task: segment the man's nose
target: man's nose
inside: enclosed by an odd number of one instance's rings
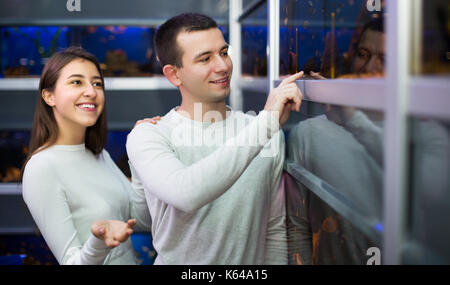
[[[215,67],[215,72],[224,72],[229,71],[230,66],[229,59],[218,56],[216,60],[215,59],[215,64],[214,69]]]

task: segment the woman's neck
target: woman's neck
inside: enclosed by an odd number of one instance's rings
[[[55,144],[58,145],[75,145],[82,144],[85,142],[85,138],[86,128],[75,131],[76,130],[69,130],[64,128],[59,128],[58,138],[56,140]]]

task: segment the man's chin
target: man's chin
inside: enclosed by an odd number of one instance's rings
[[[210,98],[215,102],[220,102],[225,100],[230,94],[230,90],[227,90],[226,92],[211,94]]]

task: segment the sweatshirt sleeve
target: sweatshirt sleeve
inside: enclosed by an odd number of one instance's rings
[[[144,188],[142,184],[138,178],[136,171],[129,161],[129,165],[132,176],[132,179],[130,191],[130,200],[131,218],[135,218],[137,221],[137,226],[146,231],[151,231],[151,226],[152,222],[148,206],[146,200],[145,195]]]
[[[356,140],[360,142],[367,151],[375,160],[379,165],[383,165],[383,129],[374,124],[364,113],[360,111],[356,111],[349,121],[343,126],[354,136]]]
[[[80,241],[78,237],[77,230],[72,220],[72,216],[68,202],[63,190],[53,169],[48,165],[48,161],[34,157],[27,163],[24,173],[23,182],[23,197],[34,220],[45,240],[58,262],[63,265],[86,265],[103,264],[110,251],[104,242],[91,234],[84,245]]]
[[[287,244],[286,219],[286,206],[284,182],[282,177],[285,155],[285,148],[284,133],[280,130],[272,139],[269,145],[272,149],[276,148],[278,150],[277,154],[273,160],[273,164],[271,176],[270,203],[270,211],[269,220],[267,228],[265,258],[265,264],[279,264],[283,265],[287,264],[288,257]]]
[[[144,189],[168,204],[182,211],[191,213],[216,199],[232,186],[268,141],[279,129],[278,121],[267,111],[261,111],[238,135],[230,139],[222,146],[206,157],[189,166],[184,165],[177,157],[172,147],[171,142],[157,131],[155,126],[148,124],[138,125],[130,134],[127,141],[127,150],[130,161],[142,182]]]

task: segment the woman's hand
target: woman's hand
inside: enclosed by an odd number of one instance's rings
[[[118,220],[109,220],[97,221],[92,224],[91,228],[91,232],[98,238],[104,241],[106,245],[110,248],[116,247],[121,243],[125,242],[130,236],[133,232],[133,228],[136,224],[136,219],[129,219],[126,223]]]
[[[145,123],[149,123],[156,124],[158,120],[162,119],[161,118],[160,116],[156,116],[152,118],[145,118],[141,120],[138,120],[135,124],[133,128],[140,124]]]
[[[161,118],[160,116],[156,116],[152,118],[145,118],[141,120],[138,120],[135,124],[133,128],[133,129],[138,125],[144,123],[149,123],[156,124]],[[127,137],[128,139],[128,134]]]

